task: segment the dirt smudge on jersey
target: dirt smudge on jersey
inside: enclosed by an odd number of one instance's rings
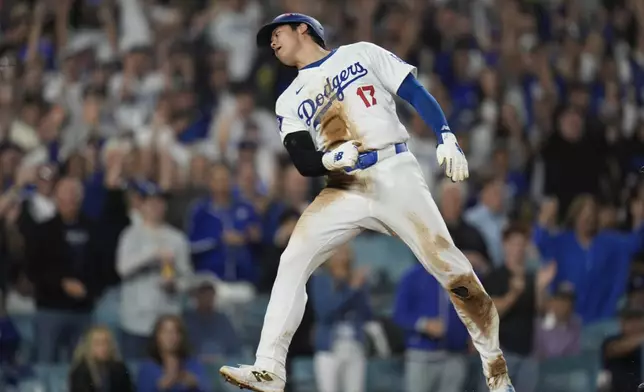
[[[321,122],[320,131],[324,140],[324,149],[327,150],[333,149],[344,142],[351,140],[362,142],[353,123],[349,118],[345,108],[339,101],[333,101],[330,106],[321,118]]]
[[[464,275],[458,276],[449,281],[446,287],[449,292],[452,301],[468,330],[472,331],[473,326],[482,334],[487,337],[494,333],[493,328],[497,315],[492,300],[485,291],[476,277],[472,273]]]
[[[354,140],[360,143],[359,151],[363,153],[362,141],[358,134],[355,126],[348,116],[345,108],[339,101],[333,101],[322,117],[320,129],[324,142],[324,150],[328,151],[347,141]],[[364,190],[368,189],[369,185],[369,180],[360,175],[351,175],[338,170],[327,175],[326,184],[327,188],[344,189],[348,189],[352,188]]]
[[[445,238],[439,235],[433,235],[428,227],[423,222],[419,216],[413,213],[408,214],[408,218],[412,224],[420,242],[423,259],[442,271],[448,272],[452,270],[447,262],[440,257],[440,252],[448,249],[452,244]]]

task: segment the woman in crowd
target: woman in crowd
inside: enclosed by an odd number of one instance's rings
[[[150,351],[150,359],[140,365],[137,381],[137,391],[142,392],[206,392],[210,391],[209,381],[204,368],[199,362],[190,355],[186,334],[185,326],[179,317],[172,315],[167,315],[159,318],[154,328]]]
[[[99,326],[89,330],[76,348],[70,374],[70,392],[134,392],[130,376],[125,365],[120,359],[115,341],[109,329],[105,327]]]

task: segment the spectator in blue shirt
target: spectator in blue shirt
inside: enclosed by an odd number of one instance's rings
[[[227,281],[242,281],[255,282],[257,275],[257,269],[251,248],[252,244],[261,241],[261,231],[257,214],[252,206],[233,197],[230,171],[228,167],[220,163],[214,165],[211,170],[210,197],[198,203],[191,213],[188,222],[188,229],[194,263],[196,271],[209,271],[215,274],[221,279]]]
[[[567,228],[558,234],[553,231],[556,219],[558,206],[556,200],[546,202],[542,205],[537,224],[533,233],[535,242],[544,259],[555,259],[559,268],[553,283],[557,285],[562,282],[571,282],[577,295],[575,310],[586,325],[614,317],[617,312],[618,303],[626,291],[631,259],[635,253],[641,250],[644,243],[644,213],[641,201],[637,200],[631,206],[633,232],[625,234],[611,230],[598,230],[597,205],[595,199],[589,195],[580,195],[572,203],[568,211]]]
[[[192,293],[195,301],[194,309],[186,311],[184,315],[187,330],[192,343],[197,349],[196,353],[203,362],[215,363],[227,357],[240,355],[240,343],[235,330],[227,315],[217,310],[215,305],[216,293],[215,280],[204,277],[196,282]]]
[[[467,377],[467,360],[464,355],[467,350],[468,333],[458,316],[448,296],[434,277],[426,271],[422,265],[418,264],[410,269],[403,277],[399,283],[395,301],[394,320],[405,332],[406,351],[405,368],[405,392],[453,392],[462,391]]]
[[[139,369],[137,380],[137,392],[207,392],[211,390],[209,379],[203,366],[195,359],[191,355],[189,351],[186,330],[182,321],[178,316],[169,315],[160,317],[155,326],[153,336],[153,340],[150,351],[150,359],[142,363]]]
[[[506,214],[504,201],[505,183],[505,179],[498,176],[490,176],[484,180],[483,186],[480,193],[478,203],[473,207],[466,211],[464,217],[465,221],[477,229],[482,235],[486,243],[487,249],[493,265],[498,267],[503,264],[502,232],[508,221]]]
[[[354,270],[352,266],[353,258],[349,245],[343,245],[327,263],[325,270],[315,275],[312,280],[312,293],[315,318],[315,351],[314,362],[318,392],[365,392],[366,356],[364,345],[366,338],[363,328],[365,324],[371,317],[371,311],[366,283],[366,270]]]

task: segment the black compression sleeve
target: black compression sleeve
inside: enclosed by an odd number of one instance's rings
[[[324,166],[322,162],[322,157],[324,153],[316,150],[312,137],[308,131],[299,131],[286,135],[284,141],[284,145],[288,152],[294,165],[301,174],[306,177],[316,177],[325,175],[329,172]]]

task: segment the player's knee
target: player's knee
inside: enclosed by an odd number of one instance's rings
[[[455,299],[467,307],[475,307],[481,310],[491,310],[493,307],[493,302],[490,296],[486,292],[483,287],[473,274],[468,274],[466,275],[458,276],[450,282],[446,288],[450,293],[453,299]]]

